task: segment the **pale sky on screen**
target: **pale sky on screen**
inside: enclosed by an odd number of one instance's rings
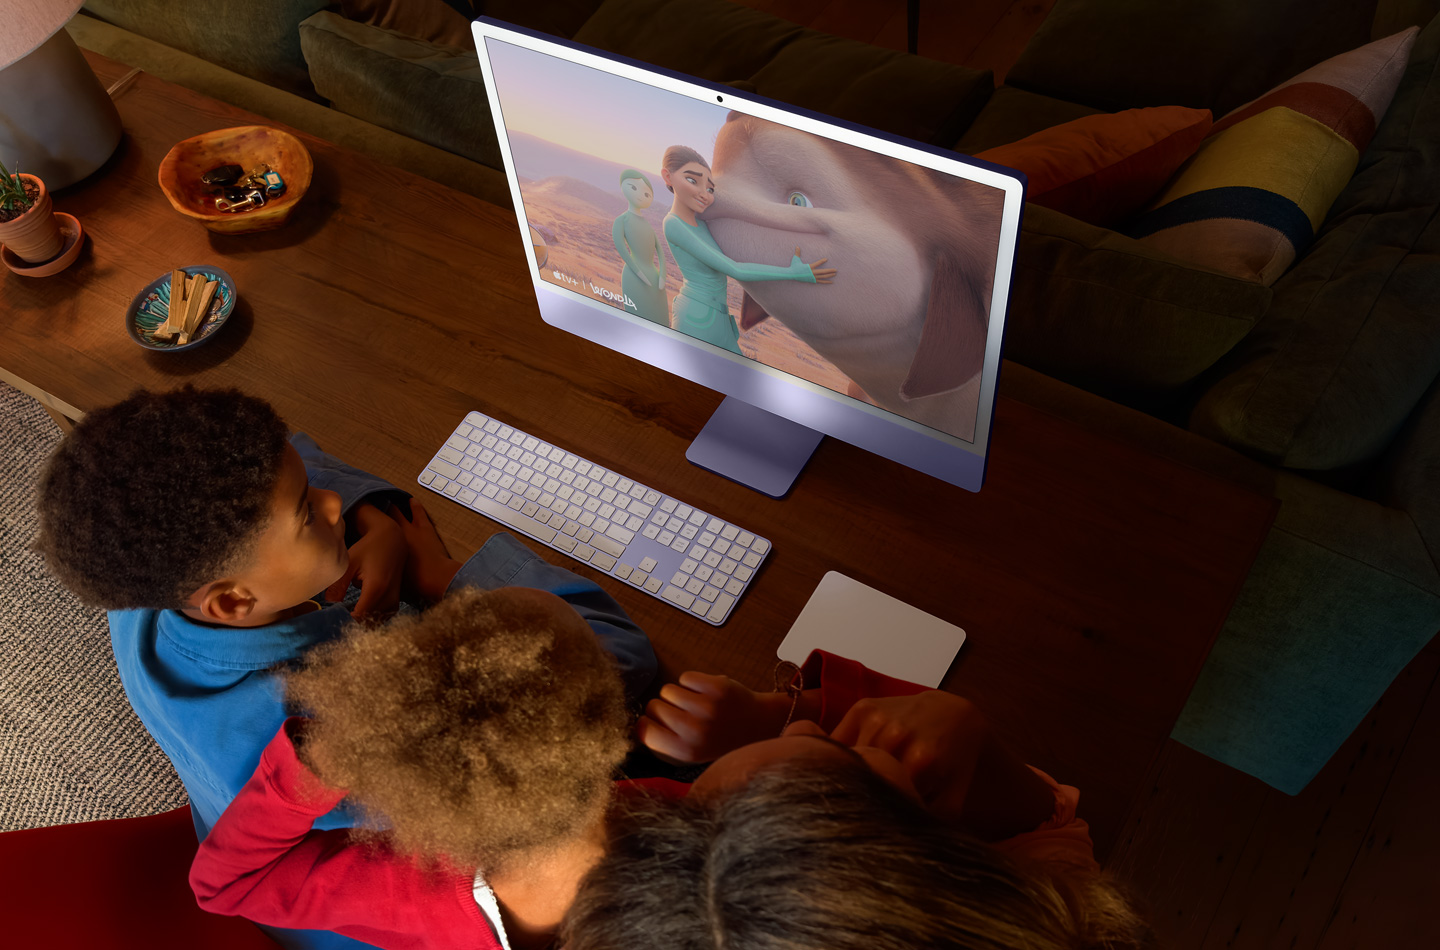
[[[671,145],[689,145],[710,161],[716,136],[729,110],[564,60],[490,39],[489,49],[506,129],[528,133],[565,147],[645,171],[659,171],[663,152]]]

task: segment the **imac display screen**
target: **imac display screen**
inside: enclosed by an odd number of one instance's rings
[[[562,54],[483,36],[495,117],[523,224],[531,236],[537,280],[614,313],[637,331],[663,335],[770,378],[781,380],[859,413],[984,457],[999,349],[996,286],[1007,292],[1021,187],[1014,177],[957,174],[891,154],[826,133],[825,126],[725,92],[637,78],[621,64],[606,69],[562,48]],[[802,411],[795,421],[816,426]]]

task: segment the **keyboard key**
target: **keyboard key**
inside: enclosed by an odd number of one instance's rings
[[[567,553],[573,552],[578,543],[574,539],[563,534],[559,534],[550,542],[557,548]]]
[[[675,512],[678,503],[675,499],[667,497],[662,500],[660,506],[661,510],[667,513]]]
[[[660,531],[659,527],[653,524],[646,524],[641,533],[646,539],[656,539]]]
[[[695,601],[694,595],[672,585],[664,588],[662,595],[664,598],[688,610]]]
[[[751,550],[762,555],[768,551],[770,546],[769,542],[764,539],[757,538],[751,545]]]
[[[682,505],[677,509],[674,510],[677,517],[683,520],[689,518],[694,509],[687,505]]]
[[[734,573],[735,578],[742,582],[748,582],[753,575],[753,571],[747,567],[739,567]]]
[[[463,452],[455,449],[447,445],[441,448],[437,454],[439,458],[443,459],[451,463],[458,464],[464,457]]]
[[[719,589],[710,585],[705,585],[698,595],[701,599],[707,602],[713,602],[720,593]]]
[[[725,583],[725,592],[732,595],[739,595],[744,589],[744,584],[740,581],[732,578]]]
[[[729,551],[730,546],[730,542],[720,539],[715,542],[711,547],[714,552],[723,556]]]
[[[657,540],[659,544],[669,547],[675,540],[675,536],[672,532],[666,531],[662,531],[656,540]]]
[[[698,579],[692,578],[685,585],[685,590],[690,593],[695,594],[699,594],[706,585]]]
[[[633,540],[636,533],[632,530],[613,523],[605,532],[606,535],[623,545],[629,545]]]
[[[573,554],[576,558],[587,562],[591,560],[592,556],[596,553],[594,548],[587,544],[579,543]]]
[[[720,532],[721,537],[728,541],[734,541],[739,533],[739,529],[735,525],[727,524]]]
[[[435,472],[429,469],[421,472],[420,479],[421,484],[429,486],[436,476]]]
[[[442,477],[436,477],[433,481],[430,487],[437,491],[443,491],[450,483],[449,479]]]
[[[643,588],[647,591],[653,594],[658,594],[661,590],[663,583],[660,579],[653,575],[643,582]]]
[[[695,511],[687,519],[689,523],[696,526],[697,528],[705,522],[706,518],[705,514],[703,512]]]
[[[717,567],[722,561],[721,556],[712,551],[710,551],[704,555],[703,561],[708,567],[713,568]]]
[[[671,583],[675,585],[683,587],[691,578],[686,574],[678,570],[671,578]]]
[[[448,478],[454,478],[461,471],[457,465],[438,460],[433,460],[428,467],[435,472]]]
[[[761,555],[753,552],[744,555],[742,562],[746,567],[753,568],[758,566],[762,560]]]
[[[737,543],[743,547],[749,547],[756,537],[748,532],[741,532],[737,538],[735,539]]]
[[[613,572],[615,576],[621,579],[628,579],[633,571],[633,566],[622,562],[615,567]]]
[[[698,539],[699,543],[707,547],[707,548],[713,546],[717,540],[715,535],[710,532],[706,532],[700,534]]]
[[[676,538],[670,546],[672,550],[682,553],[686,551],[689,544],[689,541],[683,538]]]
[[[595,551],[591,558],[591,563],[603,570],[609,571],[616,566],[616,559],[603,551]]]
[[[719,596],[715,601],[711,609],[707,615],[707,619],[714,623],[718,623],[724,620],[727,613],[735,601],[734,597],[727,593]]]
[[[636,570],[628,578],[633,585],[640,586],[645,585],[649,579],[650,576],[647,572]]]
[[[714,572],[712,567],[701,565],[694,572],[696,577],[703,581],[710,581]]]
[[[593,535],[588,541],[595,547],[617,558],[624,553],[626,545],[618,542],[609,537],[601,535]]]

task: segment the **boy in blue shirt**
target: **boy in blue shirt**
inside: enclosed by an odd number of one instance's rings
[[[289,438],[284,422],[267,402],[236,391],[186,388],[166,393],[142,391],[87,416],[56,450],[40,483],[40,548],[51,571],[83,601],[108,609],[113,648],[125,693],[147,728],[170,759],[189,794],[197,835],[201,839],[253,772],[262,750],[287,715],[275,670],[337,634],[353,617],[344,606],[322,602],[323,592],[339,598],[353,577],[362,587],[356,615],[393,611],[406,578],[422,597],[433,599],[450,586],[527,586],[554,592],[577,610],[618,663],[631,701],[637,701],[655,674],[655,659],[646,636],[598,586],[542,560],[509,535],[498,534],[463,564],[449,559],[420,509],[414,521],[387,510],[410,496],[388,483],[326,455],[302,432]],[[359,946],[329,933],[272,931],[285,945],[304,947]],[[341,807],[315,822],[318,828],[349,827],[354,821]]]

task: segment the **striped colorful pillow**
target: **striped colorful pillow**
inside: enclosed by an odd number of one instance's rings
[[[1313,239],[1331,205],[1348,182],[1398,86],[1419,28],[1412,28],[1322,62],[1222,118],[1191,159],[1178,172],[1149,211],[1130,223],[1126,233],[1161,251],[1223,273],[1268,284],[1277,279]]]

